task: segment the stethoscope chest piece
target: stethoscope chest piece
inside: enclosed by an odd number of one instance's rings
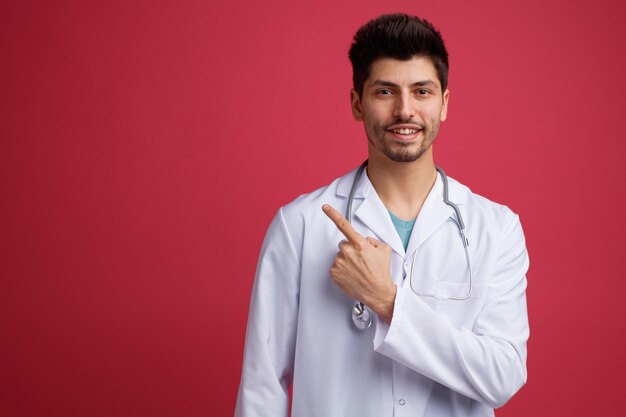
[[[365,304],[360,303],[356,303],[352,310],[352,319],[354,324],[357,329],[362,330],[366,330],[371,326],[372,322],[372,317],[371,313],[368,308],[363,305]]]

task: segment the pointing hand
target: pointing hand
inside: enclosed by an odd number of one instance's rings
[[[389,275],[392,250],[385,243],[371,237],[362,237],[339,212],[327,203],[322,208],[325,213],[334,223],[339,230],[346,238],[339,243],[339,251],[330,270],[331,277],[337,286],[349,296],[366,304],[387,322],[391,321],[396,291],[396,286]]]

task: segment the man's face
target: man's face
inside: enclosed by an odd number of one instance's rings
[[[355,90],[351,90],[352,111],[356,121],[363,121],[370,149],[381,153],[391,160],[398,162],[413,162],[429,151],[437,135],[440,123],[446,119],[449,91],[443,92],[434,66],[430,57],[417,57],[404,61],[391,58],[380,58],[372,63],[369,76],[364,85],[361,99]]]

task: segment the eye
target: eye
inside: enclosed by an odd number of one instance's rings
[[[419,89],[415,91],[417,92],[416,93],[421,96],[425,96],[430,94],[431,92],[429,90],[425,89]]]
[[[379,95],[390,95],[394,93],[391,90],[387,89],[380,89],[379,91],[378,89],[376,93]]]

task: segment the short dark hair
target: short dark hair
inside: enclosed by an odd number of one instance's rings
[[[353,87],[362,98],[364,84],[370,73],[371,65],[377,58],[392,58],[402,60],[409,60],[415,56],[425,56],[432,59],[443,91],[447,88],[448,80],[448,54],[443,40],[438,30],[429,22],[416,16],[411,16],[403,13],[382,15],[368,22],[357,30],[348,53],[353,69]]]

